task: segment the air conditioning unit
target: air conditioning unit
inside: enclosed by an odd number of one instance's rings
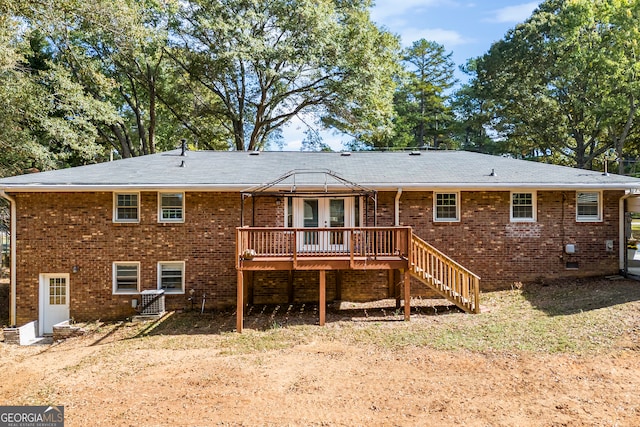
[[[156,315],[161,314],[165,312],[165,299],[164,290],[146,290],[141,292],[141,308],[140,313],[143,315]]]

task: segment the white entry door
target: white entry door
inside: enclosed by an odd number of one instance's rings
[[[296,220],[296,227],[303,228],[326,228],[324,229],[350,227],[353,222],[353,200],[348,198],[302,198],[297,200],[297,205],[294,216]],[[330,231],[332,230],[318,231],[303,231],[298,237],[298,250],[314,252],[338,252],[347,250],[348,234],[345,230]]]
[[[39,327],[40,335],[45,334],[52,334],[54,325],[69,319],[69,274],[40,274],[40,304]]]

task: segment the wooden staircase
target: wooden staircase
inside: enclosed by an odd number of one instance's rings
[[[466,312],[471,313],[480,313],[479,296],[479,288],[480,278],[476,275],[447,256],[420,238],[412,234],[409,264],[411,275],[424,283],[440,295],[453,303]]]

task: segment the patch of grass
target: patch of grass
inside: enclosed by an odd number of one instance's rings
[[[590,288],[552,286],[496,292],[483,295],[483,305],[492,309],[479,315],[473,315],[458,313],[420,318],[408,323],[395,323],[359,324],[339,330],[346,339],[356,344],[374,345],[392,349],[407,346],[429,347],[442,350],[499,351],[521,351],[551,353],[565,352],[579,354],[605,352],[616,346],[617,341],[630,330],[636,330],[639,322],[637,314],[640,307],[640,293],[623,284],[619,287],[613,282],[604,282],[601,288]],[[545,301],[544,310],[533,304]],[[632,283],[631,287],[640,288],[640,284]],[[532,292],[537,297],[532,299]],[[344,334],[346,328],[349,332]]]
[[[174,314],[154,323],[138,325],[125,323],[95,325],[95,345],[110,345],[115,356],[130,350],[174,350],[208,348],[223,355],[249,354],[285,350],[294,346],[321,341],[336,341],[358,346],[370,346],[391,350],[414,346],[445,350],[491,351],[510,352],[514,351],[581,354],[606,352],[622,347],[622,340],[636,349],[640,332],[640,283],[633,281],[590,280],[559,281],[549,284],[532,284],[515,286],[510,290],[483,294],[481,300],[483,311],[480,315],[466,314],[456,310],[430,310],[417,306],[410,322],[399,321],[402,316],[386,316],[370,318],[357,309],[331,312],[326,327],[317,327],[317,313],[314,309],[262,312],[246,316],[244,334],[235,333],[235,315],[231,313],[186,313]]]
[[[245,330],[242,334],[232,333],[224,333],[218,343],[222,355],[231,355],[255,353],[286,349],[306,341],[303,337],[308,335],[311,330],[312,326],[308,326],[285,328],[274,328],[264,331],[259,331]],[[302,331],[301,334],[296,331]]]

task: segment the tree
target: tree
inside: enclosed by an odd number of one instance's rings
[[[432,144],[436,146],[443,140],[448,140],[445,136],[448,125],[452,119],[446,92],[455,84],[454,71],[455,66],[451,58],[451,53],[446,53],[443,45],[422,39],[417,41],[403,51],[402,61],[406,68],[398,89],[394,97],[394,104],[396,112],[395,127],[395,135],[391,142],[391,146],[402,147],[420,147]]]
[[[44,32],[55,53],[53,62],[71,71],[74,81],[81,85],[86,93],[94,99],[108,103],[119,112],[116,120],[98,118],[94,121],[101,143],[111,150],[115,150],[123,157],[153,153],[156,148],[156,135],[159,110],[157,106],[164,68],[163,48],[166,43],[166,24],[163,32],[162,10],[151,1],[127,1],[115,2],[102,0],[80,3],[74,0],[56,0],[34,4],[27,15],[32,26]]]
[[[323,1],[299,0],[224,0],[214,1],[194,0],[180,2],[180,7],[174,18],[171,56],[189,76],[195,91],[208,93],[206,106],[219,119],[219,123],[227,129],[231,146],[237,150],[257,150],[266,147],[274,132],[297,115],[310,115],[321,121],[324,126],[332,127],[372,144],[389,133],[392,109],[393,77],[396,70],[397,39],[388,33],[380,30],[370,21],[368,12],[369,0]]]
[[[20,173],[26,169],[35,168],[40,170],[95,161],[101,149],[95,142],[96,130],[90,121],[100,115],[107,121],[110,117],[105,104],[86,96],[81,86],[74,82],[67,70],[51,62],[52,51],[48,50],[41,34],[25,25],[16,5],[2,2],[0,6],[0,93],[0,102],[3,106],[0,112],[0,144],[3,154],[0,164],[0,175]]]
[[[486,123],[504,140],[505,151],[517,156],[541,158],[547,161],[573,165],[583,168],[592,168],[608,149],[615,146],[622,158],[626,139],[633,130],[634,120],[637,116],[638,64],[636,57],[638,48],[639,4],[637,0],[548,0],[543,2],[526,22],[509,31],[504,39],[494,44],[485,55],[477,59],[476,76],[471,83],[473,94],[481,99],[490,107],[491,123]]]

